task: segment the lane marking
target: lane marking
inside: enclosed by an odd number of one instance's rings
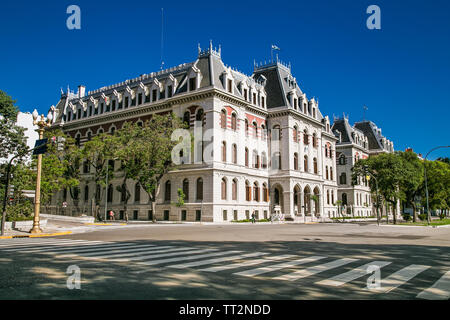
[[[331,262],[315,266],[300,270],[296,271],[292,273],[272,278],[272,279],[277,280],[282,280],[295,281],[295,280],[311,276],[312,275],[342,266],[356,261],[359,259],[345,258],[335,260]]]
[[[252,277],[266,273],[283,269],[295,266],[312,262],[322,259],[326,258],[322,256],[312,256],[310,257],[295,260],[288,262],[257,268],[235,273],[234,274],[236,275]]]
[[[430,287],[424,290],[417,295],[417,298],[425,299],[430,300],[448,300],[450,297],[450,271],[447,271],[445,274]]]
[[[340,286],[364,276],[367,275],[367,268],[372,265],[375,265],[381,268],[387,265],[391,264],[391,262],[383,261],[373,261],[344,273],[338,275],[331,278],[316,282],[316,284],[330,286],[336,286],[334,287]]]

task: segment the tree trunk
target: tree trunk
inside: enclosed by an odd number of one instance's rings
[[[413,222],[415,223],[417,220],[417,213],[416,206],[414,202],[411,202],[412,207],[413,211]]]
[[[397,221],[396,216],[396,201],[394,201],[393,203],[392,201],[393,211],[393,224],[395,225]]]

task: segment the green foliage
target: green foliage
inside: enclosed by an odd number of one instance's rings
[[[14,101],[11,97],[1,90],[0,91],[0,142],[1,140],[0,149],[0,158],[6,158],[10,155],[15,155],[19,154],[24,155],[28,149],[26,142],[26,138],[24,134],[25,129],[15,124],[18,112],[18,108],[14,105],[16,101]],[[20,160],[23,157],[19,157]]]
[[[7,206],[6,213],[6,221],[17,221],[32,220],[34,211],[33,203],[28,200],[24,200],[26,201],[17,202],[12,205]]]
[[[411,220],[411,215],[407,214],[404,214],[403,216],[403,220],[407,221]]]
[[[418,216],[421,221],[426,221],[427,219],[427,214],[419,214]]]
[[[186,197],[182,189],[180,187],[177,191],[177,202],[174,204],[178,207],[179,207],[183,206],[185,202],[184,201],[185,197]]]

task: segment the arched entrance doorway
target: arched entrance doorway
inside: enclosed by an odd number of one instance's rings
[[[295,215],[300,215],[302,214],[301,205],[301,190],[299,186],[297,185],[296,185],[293,190],[294,210]]]
[[[313,198],[314,204],[314,211],[316,216],[319,216],[320,214],[320,192],[317,186],[316,188],[315,186],[314,191],[314,200]]]
[[[283,188],[278,184],[277,184],[273,186],[272,191],[272,202],[273,206],[272,209],[273,211],[275,207],[279,206],[281,213],[284,213],[284,209],[283,192]]]
[[[305,214],[306,216],[310,216],[311,214],[311,190],[309,186],[306,186],[304,189],[304,204]]]

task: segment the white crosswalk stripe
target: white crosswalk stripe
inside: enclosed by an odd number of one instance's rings
[[[434,283],[431,287],[424,290],[417,295],[417,298],[425,299],[430,300],[448,300],[450,297],[450,271],[447,271],[441,278]]]
[[[33,252],[52,253],[56,253],[60,251],[75,252],[84,252],[97,251],[109,249],[113,249],[119,247],[128,247],[137,245],[132,243],[112,243],[110,244],[98,244],[94,246],[91,244],[87,244],[71,246],[57,247],[50,247],[40,248],[33,250],[24,250],[21,252],[29,253]]]
[[[380,268],[390,264],[392,262],[382,261],[373,261],[344,273],[343,273],[331,278],[316,282],[316,284],[330,286],[335,286],[335,287],[343,285],[348,282],[355,280],[366,275],[367,275],[367,268],[372,265],[377,266]]]
[[[285,280],[292,281],[310,276],[322,272],[348,264],[357,261],[358,259],[347,258],[343,258],[334,261],[316,266],[311,267],[293,272],[294,273],[287,274],[273,278],[273,280]]]
[[[1,245],[0,250],[5,251],[13,251],[17,249],[35,248],[38,246],[49,246],[49,247],[57,245],[78,244],[95,242],[100,243],[102,243],[102,241],[97,241],[75,240],[68,240],[60,241],[62,240],[58,240],[54,241],[45,241],[27,242],[4,244]]]
[[[217,266],[201,269],[199,271],[213,272],[217,272],[226,270],[235,269],[266,263],[278,260],[281,260],[289,258],[295,257],[295,255],[279,255],[281,256],[264,257],[260,259],[251,260],[247,261],[229,264],[227,265]]]
[[[181,269],[198,266],[215,263],[228,261],[235,260],[243,258],[250,257],[260,256],[268,254],[269,253],[256,252],[255,253],[251,253],[242,255],[238,255],[225,257],[211,259],[193,262],[183,264],[173,265],[172,265],[168,267],[174,268]]]
[[[49,250],[56,250],[70,248],[77,248],[95,246],[101,245],[105,245],[105,243],[104,242],[100,242],[90,241],[91,242],[64,243],[55,243],[51,245],[39,245],[37,244],[33,246],[21,247],[16,248],[12,249],[2,250],[9,252],[13,251],[18,252],[31,253],[43,251],[46,252]]]
[[[164,264],[174,262],[190,260],[195,260],[197,259],[223,255],[229,254],[240,253],[241,251],[227,251],[223,252],[218,252],[199,255],[195,255],[186,257],[181,257],[165,259],[155,260],[146,261],[140,262],[140,264],[147,265],[153,265]],[[209,250],[218,250],[216,249],[206,249]]]
[[[133,256],[137,256],[150,252],[153,254],[163,253],[167,253],[180,251],[184,251],[193,250],[197,248],[182,247],[184,248],[178,248],[168,247],[166,249],[165,245],[160,247],[156,247],[149,249],[144,252],[138,252],[128,253],[128,251],[125,253],[111,255],[107,254],[103,255],[98,255],[92,258],[102,259],[115,258],[120,257],[120,258]]]
[[[375,288],[369,289],[379,293],[387,293],[395,289],[405,283],[430,267],[425,265],[417,265],[413,264],[402,269],[392,274],[385,279],[381,279],[381,285],[379,288]]]
[[[144,245],[129,244],[125,245],[118,246],[120,245],[113,246],[106,248],[102,248],[102,247],[94,249],[84,249],[63,251],[62,254],[58,254],[57,257],[61,257],[65,256],[66,257],[78,255],[83,257],[96,256],[100,254],[108,254],[128,252],[142,251],[147,250],[150,248],[156,248],[156,246],[152,244]]]
[[[311,256],[313,257],[309,257],[291,261],[283,263],[258,268],[244,271],[240,272],[234,273],[236,275],[252,277],[266,273],[283,269],[295,266],[312,262],[322,259],[326,258],[325,257],[319,256]]]
[[[212,248],[208,249],[195,249],[188,251],[178,252],[168,253],[158,254],[154,254],[139,256],[127,258],[111,259],[110,261],[122,262],[135,261],[147,260],[149,259],[162,258],[174,256],[178,256],[186,254],[202,253],[207,252],[216,251],[219,249],[215,249]]]

